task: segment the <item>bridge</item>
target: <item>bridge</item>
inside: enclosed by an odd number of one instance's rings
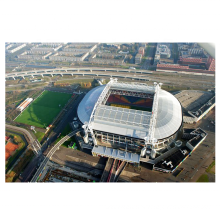
[[[141,76],[143,79],[144,75],[142,74],[152,74],[152,71],[135,69],[136,70],[130,69],[109,68],[100,68],[94,67],[88,68],[84,68],[80,67],[82,68],[64,68],[36,70],[26,71],[20,72],[6,73],[5,75],[5,79],[9,78],[13,78],[15,80],[16,77],[20,77],[24,78],[30,76],[34,78],[34,76],[39,76],[44,77],[44,75],[51,75],[52,77],[55,75],[62,75],[60,76],[69,75],[73,76],[76,75],[81,75],[86,76],[84,75],[95,76],[105,76],[112,77],[127,78],[138,79],[139,80]],[[136,77],[132,74],[138,74],[138,77]],[[126,72],[129,75],[125,75]]]
[[[54,146],[48,153],[42,162],[32,179],[31,182],[37,182],[37,181],[43,170],[48,161],[49,161],[55,152],[57,150],[58,150],[61,145],[70,138],[82,129],[77,129],[79,130],[76,130],[70,133],[63,138],[55,145]]]

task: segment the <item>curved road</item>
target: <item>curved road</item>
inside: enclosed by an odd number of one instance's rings
[[[35,139],[33,137],[30,133],[30,132],[23,128],[18,127],[6,124],[6,128],[14,130],[19,131],[24,134],[29,138],[29,142],[32,143],[33,143]]]
[[[31,181],[32,182],[36,182],[37,180],[37,179],[43,170],[44,167],[55,152],[62,144],[74,135],[79,131],[83,129],[78,129],[70,133],[60,140],[48,153],[45,158],[42,162],[40,166],[33,177]]]
[[[18,131],[25,135],[25,138],[26,136],[28,140],[27,140],[32,148],[34,153],[37,155],[40,153],[42,145],[41,147],[41,145],[35,136],[35,138],[34,138],[29,131],[23,128],[18,127],[6,124],[6,130],[7,128],[15,131]]]

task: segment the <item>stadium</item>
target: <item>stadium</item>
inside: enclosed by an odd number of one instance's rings
[[[183,123],[182,108],[180,102],[170,93],[160,88],[162,83],[156,83],[152,86],[142,83],[135,83],[119,82],[115,79],[111,78],[108,84],[97,87],[89,91],[78,106],[78,116],[83,125],[84,131],[82,135],[85,143],[92,142],[92,155],[99,156],[108,157],[132,163],[138,163],[141,161],[147,161],[155,159],[156,153],[167,147],[171,143],[175,141]]]

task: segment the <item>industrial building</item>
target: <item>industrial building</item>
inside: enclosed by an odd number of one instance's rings
[[[85,53],[80,53],[72,55],[74,54],[70,52],[62,52],[64,51],[53,54],[55,55],[49,56],[49,60],[58,61],[65,61],[76,62],[80,62],[84,60],[89,54],[89,52]]]
[[[164,58],[165,59],[169,59],[171,56],[171,51],[169,47],[170,44],[160,43],[159,44],[158,42],[157,47],[154,60],[154,65],[156,65],[160,60],[160,59]]]
[[[35,46],[36,47],[31,48],[31,51],[34,52],[54,52],[60,49],[61,47],[62,49],[63,44],[57,43],[44,43],[40,44]]]
[[[83,43],[73,43],[75,44],[70,44],[66,46],[63,50],[63,51],[68,52],[76,52],[85,53],[89,52],[90,53],[94,51],[97,47],[97,44]]]
[[[215,59],[210,56],[209,57],[206,64],[208,71],[215,71]]]
[[[135,57],[135,64],[140,64],[142,59],[142,54],[140,54],[138,53]]]
[[[165,148],[176,139],[178,133],[182,126],[182,109],[178,100],[170,93],[161,89],[161,84],[155,83],[153,87],[142,83],[126,83],[118,82],[117,79],[111,79],[109,83],[95,88],[88,92],[78,107],[78,117],[83,124],[84,132],[83,136],[86,144],[92,139],[93,144],[92,153],[95,156],[101,156],[113,158],[132,163],[138,163],[141,161],[148,161],[154,159],[157,151]]]
[[[9,44],[6,48],[6,52],[11,53],[13,53],[25,47],[27,45],[25,44]]]
[[[174,95],[179,101],[184,111],[184,113],[186,112],[183,117],[183,121],[186,123],[195,123],[202,119],[215,105],[215,94],[214,92],[210,92],[193,90],[184,90]]]
[[[145,47],[140,47],[138,51],[139,54],[142,54],[143,57],[145,52],[144,48]]]
[[[52,54],[52,52],[42,51],[36,51],[36,52],[29,50],[31,51],[26,51],[23,53],[19,55],[18,54],[18,59],[33,60],[43,60],[45,59]]]
[[[93,63],[106,64],[112,64],[119,65],[123,64],[125,59],[127,55],[112,53],[97,53],[99,54],[94,54],[89,58],[89,62]]]

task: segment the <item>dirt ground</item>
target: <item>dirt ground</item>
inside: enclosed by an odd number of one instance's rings
[[[10,142],[9,141],[5,147],[5,160],[7,160],[13,153],[18,147],[19,149],[19,146]]]

